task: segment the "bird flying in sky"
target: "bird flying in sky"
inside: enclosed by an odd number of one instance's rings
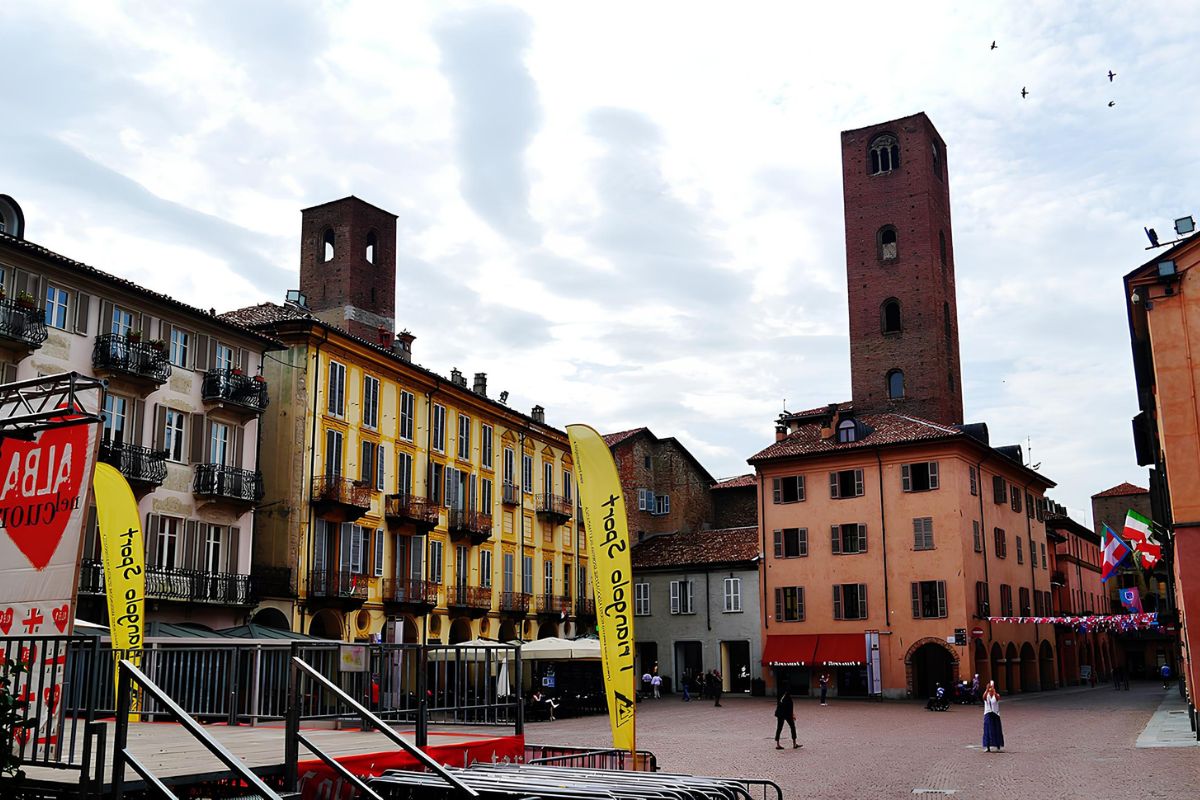
[[[1108,103],[1108,107],[1114,107],[1115,105],[1115,101],[1109,101]]]
[[[1108,77],[1110,81],[1111,83],[1116,75],[1113,71],[1109,70],[1108,73]]]
[[[1023,99],[1028,95],[1027,89],[1024,86],[1021,91],[1021,95]]]
[[[997,49],[997,44],[995,40],[991,43],[990,49],[992,50]]]

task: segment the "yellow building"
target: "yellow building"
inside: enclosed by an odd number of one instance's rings
[[[576,524],[574,474],[566,432],[547,426],[540,406],[527,416],[487,396],[486,375],[478,372],[471,387],[456,369],[448,379],[410,362],[413,337],[405,332],[393,338],[392,303],[373,303],[375,296],[393,296],[395,217],[353,197],[304,211],[301,286],[311,293],[291,292],[285,305],[266,303],[223,315],[278,339],[287,348],[266,361],[264,371],[279,397],[264,416],[261,458],[266,493],[256,516],[254,563],[261,602],[254,621],[329,638],[459,642],[479,637],[503,640],[574,634],[595,621],[582,532]]]

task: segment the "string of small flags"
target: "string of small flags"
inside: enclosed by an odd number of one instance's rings
[[[1079,631],[1086,632],[1090,630],[1122,632],[1154,628],[1158,626],[1157,612],[1135,614],[1068,616],[1012,616],[988,617],[988,622],[1010,624],[1046,624],[1067,626]]]

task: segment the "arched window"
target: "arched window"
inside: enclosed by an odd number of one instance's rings
[[[894,135],[884,134],[873,139],[869,147],[870,153],[870,175],[889,172],[900,167],[900,157],[898,141]]]
[[[365,255],[367,262],[374,264],[377,244],[377,238],[376,233],[373,231],[368,234],[366,242]]]
[[[838,425],[838,441],[841,443],[847,443],[856,441],[857,437],[857,423],[852,419],[847,419],[842,421]]]
[[[899,399],[905,397],[904,375],[902,371],[897,369],[890,371],[887,375],[888,398],[892,399]]]
[[[897,233],[894,227],[890,225],[886,225],[879,230],[877,234],[878,258],[883,261],[889,261],[898,259],[898,238]]]
[[[327,229],[323,235],[323,262],[330,262],[334,257],[335,236],[332,229]]]
[[[947,265],[947,246],[944,231],[939,231],[939,250],[940,262],[943,267]]]
[[[943,305],[944,331],[944,336],[948,344],[952,337],[952,330],[949,305],[948,302],[944,302]]]
[[[895,334],[901,332],[901,313],[899,301],[895,298],[890,298],[882,303],[881,312],[882,333],[886,334]]]
[[[942,172],[939,148],[937,142],[931,142],[932,156],[932,168],[935,175],[940,179],[942,175]]]

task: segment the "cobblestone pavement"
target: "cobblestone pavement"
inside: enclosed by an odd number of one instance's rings
[[[947,713],[927,712],[920,703],[832,700],[827,708],[803,698],[795,702],[800,750],[774,750],[773,698],[726,697],[720,709],[705,701],[683,703],[676,696],[642,703],[638,711],[638,747],[655,753],[663,770],[698,774],[762,777],[779,783],[787,799],[941,797],[943,793],[913,794],[920,789],[951,789],[955,798],[1055,798],[1138,800],[1150,798],[1194,798],[1200,790],[1200,748],[1135,749],[1135,742],[1166,693],[1159,684],[1144,683],[1120,693],[1108,688],[1072,689],[1000,699],[1006,746],[1004,753],[988,754],[981,749],[982,711],[980,706],[955,706]],[[528,723],[525,738],[530,742],[610,747],[606,716]]]

